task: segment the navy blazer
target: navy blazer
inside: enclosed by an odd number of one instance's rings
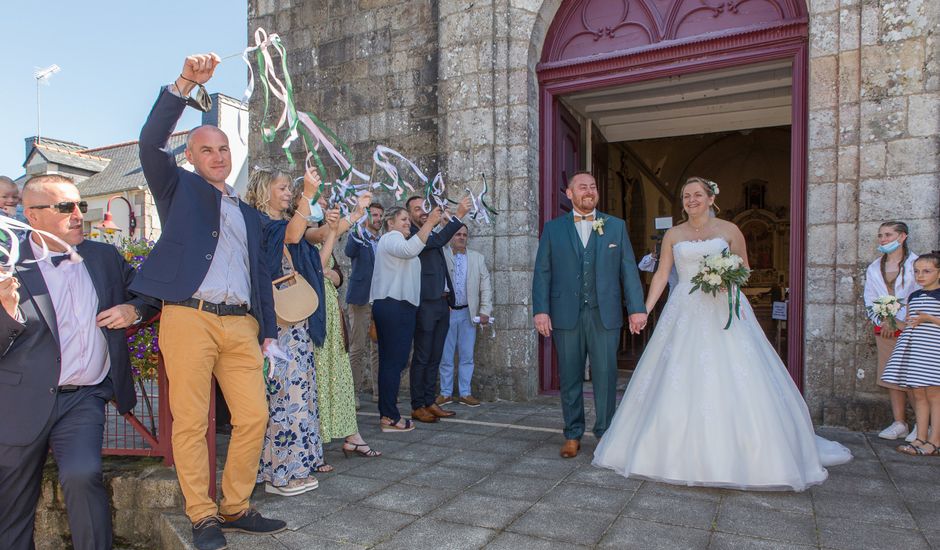
[[[141,166],[154,199],[162,226],[161,236],[130,287],[133,292],[167,301],[179,301],[191,298],[196,292],[206,276],[218,243],[220,231],[221,192],[199,175],[176,166],[175,156],[166,149],[167,143],[185,107],[184,101],[163,88],[141,131],[139,146]],[[250,312],[259,323],[259,343],[265,338],[276,338],[276,321],[273,305],[271,279],[263,258],[262,224],[257,210],[239,200],[239,206],[246,225],[251,288]]]
[[[19,249],[21,255],[14,272],[20,283],[20,313],[25,320],[23,324],[9,316],[4,308],[0,308],[0,335],[4,336],[0,345],[0,419],[0,446],[24,446],[33,443],[47,424],[56,401],[56,393],[61,371],[61,355],[57,322],[52,300],[38,264],[24,262],[34,258],[30,245],[24,241]],[[98,313],[120,304],[129,303],[137,307],[145,320],[153,317],[159,310],[140,297],[132,297],[127,288],[136,273],[113,245],[85,240],[77,247],[96,291],[98,299]],[[125,329],[100,328],[107,341],[110,364],[110,376],[118,409],[122,414],[133,409],[136,403],[136,394],[132,377]]]
[[[345,247],[345,254],[351,261],[351,272],[347,288],[346,300],[347,304],[364,305],[369,303],[372,277],[374,269],[375,253],[371,244],[367,241],[363,241],[349,233]]]
[[[432,232],[427,239],[425,247],[419,255],[421,266],[421,292],[420,297],[421,301],[442,298],[444,291],[444,283],[445,279],[450,290],[447,300],[451,307],[455,307],[454,285],[450,279],[445,258],[442,249],[451,239],[455,233],[465,226],[455,216],[444,228],[437,232]],[[412,223],[411,228],[411,235],[416,234],[420,229]]]

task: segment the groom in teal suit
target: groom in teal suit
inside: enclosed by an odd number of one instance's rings
[[[629,315],[629,330],[635,334],[643,330],[647,317],[637,265],[623,220],[595,210],[598,197],[596,182],[589,172],[579,172],[569,180],[566,194],[573,204],[573,211],[545,223],[536,258],[533,283],[533,309],[535,326],[543,337],[553,336],[558,358],[566,441],[559,452],[563,458],[576,457],[585,428],[582,383],[586,357],[590,357],[596,413],[593,431],[599,440],[608,427],[616,409],[617,353],[625,306]]]

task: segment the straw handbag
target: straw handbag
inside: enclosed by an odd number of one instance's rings
[[[296,270],[286,246],[284,252],[291,267],[291,273],[276,279],[272,281],[273,291],[274,307],[279,325],[291,325],[305,320],[315,312],[319,305],[319,298],[316,292],[312,287]],[[278,284],[289,283],[284,288],[278,288]]]

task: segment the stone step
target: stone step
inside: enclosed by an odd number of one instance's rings
[[[181,510],[183,501],[174,470],[165,466],[158,460],[147,458],[121,457],[105,457],[103,464],[103,478],[111,500],[115,548],[136,549],[153,548],[155,540],[159,534],[160,515],[165,512],[176,512]],[[40,500],[37,507],[34,537],[38,550],[51,550],[63,547],[70,538],[67,516],[62,490],[57,480],[58,474],[54,461],[50,460],[45,467]]]
[[[191,524],[188,518],[181,512],[167,512],[160,515],[156,540],[158,544],[158,550],[194,550],[191,540]]]

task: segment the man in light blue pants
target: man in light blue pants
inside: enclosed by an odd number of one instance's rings
[[[441,394],[436,401],[439,407],[453,402],[455,351],[458,357],[458,375],[459,403],[473,407],[480,406],[480,401],[473,396],[471,390],[471,380],[474,368],[474,353],[477,325],[485,326],[491,323],[492,293],[489,274],[482,253],[467,249],[468,231],[466,226],[454,234],[449,247],[445,247],[444,252],[450,277],[454,285],[455,305],[450,312],[450,325],[444,346],[443,355],[440,365]]]

